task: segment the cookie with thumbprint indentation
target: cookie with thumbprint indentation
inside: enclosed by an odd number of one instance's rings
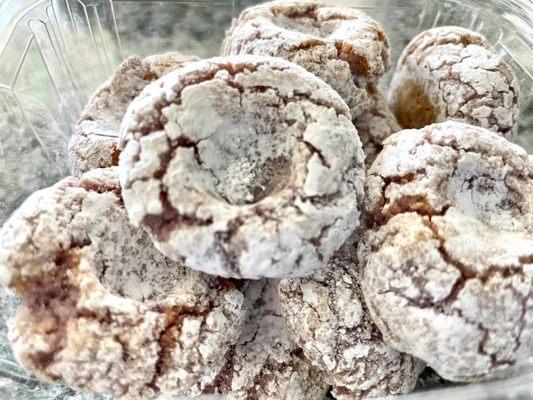
[[[515,130],[518,117],[518,81],[512,70],[493,46],[480,34],[463,28],[451,26],[431,29],[416,36],[404,50],[398,62],[389,92],[389,103],[399,122],[405,128],[418,128],[447,120],[456,120],[483,127],[495,132],[507,138],[511,138]]]
[[[16,290],[21,297],[22,304],[10,326],[10,338],[16,358],[24,367],[46,381],[61,381],[72,387],[94,393],[109,394],[121,399],[149,399],[162,395],[182,395],[198,393],[215,378],[224,364],[226,353],[240,335],[245,315],[243,295],[233,284],[223,279],[196,272],[166,258],[155,249],[146,233],[130,224],[121,199],[117,171],[113,169],[95,169],[78,179],[67,178],[55,185],[33,194],[0,230],[0,277],[2,284]]]
[[[198,59],[192,56],[186,56],[179,53],[170,53],[151,56],[144,59],[134,56],[129,57],[119,65],[110,79],[99,88],[89,101],[76,126],[76,134],[72,137],[69,147],[74,173],[78,176],[92,169],[110,167],[118,165],[118,158],[120,153],[117,142],[121,123],[128,106],[137,95],[151,82],[170,72]]]
[[[359,257],[364,266],[363,290],[371,315],[389,345],[423,359],[445,379],[456,381],[471,381],[487,378],[508,367],[520,363],[533,355],[533,213],[533,172],[526,152],[497,134],[481,128],[456,122],[447,122],[428,126],[420,130],[405,130],[391,136],[384,142],[384,148],[370,169],[366,184],[367,197],[365,201],[366,223],[370,228],[359,246]]]
[[[123,149],[119,163],[121,185],[127,210],[133,224],[144,227],[150,234],[157,248],[169,257],[201,271],[226,277],[253,278],[305,275],[321,266],[358,225],[360,204],[363,196],[364,164],[360,140],[352,123],[348,108],[339,95],[325,83],[299,66],[281,59],[251,56],[236,56],[209,59],[192,64],[171,73],[147,87],[132,104],[125,117],[121,137]]]
[[[331,7],[312,1],[302,1],[283,0],[270,2],[246,9],[234,22],[221,49],[223,55],[233,55],[248,54],[280,57],[295,63],[321,78],[340,94],[349,106],[354,118],[370,107],[371,101],[365,89],[366,82],[375,82],[389,69],[390,63],[389,41],[380,25],[363,12],[347,7]]]

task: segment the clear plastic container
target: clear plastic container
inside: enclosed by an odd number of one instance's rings
[[[90,94],[108,77],[115,66],[127,55],[134,54],[142,56],[175,50],[204,57],[216,55],[225,30],[243,8],[259,2],[255,0],[177,0],[0,0],[0,225],[32,191],[48,186],[70,172],[67,144],[75,122]],[[327,4],[357,7],[368,13],[383,25],[391,40],[394,61],[409,40],[420,31],[441,25],[459,25],[484,33],[518,75],[521,92],[521,123],[516,141],[533,152],[533,3],[528,0],[324,0]],[[533,399],[533,367],[523,366],[512,371],[512,376],[494,382],[456,387],[446,387],[426,392],[427,387],[444,384],[430,375],[420,382],[419,393],[409,394],[408,399]],[[27,375],[11,361],[5,341],[5,325],[0,324],[0,399],[82,399],[81,395],[57,386],[43,385]],[[8,313],[6,299],[0,296],[4,318]],[[386,89],[390,74],[382,81]]]

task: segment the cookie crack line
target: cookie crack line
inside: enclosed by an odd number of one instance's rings
[[[331,224],[323,226],[320,231],[318,235],[318,236],[307,239],[306,240],[312,244],[316,250],[317,256],[321,261],[324,261],[322,254],[320,253],[318,249],[322,246],[322,240],[324,236],[328,233],[330,229],[336,225],[341,219],[340,218],[336,218]]]
[[[214,384],[203,393],[226,395],[241,400],[248,399],[266,400],[276,398],[301,400],[314,399],[322,399],[325,395],[327,390],[321,374],[304,356],[292,339],[286,329],[281,318],[277,290],[278,280],[263,279],[250,282],[245,291],[248,308],[248,315],[245,329],[239,341],[228,353],[223,371],[215,380]]]
[[[336,56],[338,59],[347,63],[353,78],[353,82],[357,87],[361,86],[358,80],[361,76],[368,74],[371,69],[371,66],[363,55],[358,55],[353,53],[354,47],[340,40],[335,40],[333,44],[336,50]],[[303,51],[309,51],[314,48],[323,47],[327,47],[328,43],[320,39],[310,38],[303,42],[294,44],[286,49],[287,51],[297,53],[286,58],[292,62],[298,63],[297,57],[299,56],[298,52]],[[250,39],[249,44],[257,40]]]
[[[180,264],[169,260],[156,250],[146,232],[130,225],[123,203],[117,196],[119,185],[117,168],[93,170],[79,178],[67,178],[29,198],[0,231],[0,264],[11,280],[4,285],[14,288],[22,297],[22,303],[10,328],[12,345],[17,360],[26,368],[42,379],[63,382],[71,387],[97,394],[107,394],[126,399],[140,398],[150,399],[157,395],[183,395],[205,386],[222,365],[226,350],[238,340],[244,318],[243,294],[230,282],[193,271]],[[155,276],[147,271],[148,266],[165,278],[153,289]],[[143,286],[153,292],[147,299]],[[95,211],[99,217],[98,225],[93,223]],[[183,335],[198,330],[199,335]]]
[[[159,335],[157,342],[159,348],[154,368],[154,373],[151,381],[144,386],[152,389],[157,393],[161,392],[157,382],[158,378],[166,374],[168,369],[172,366],[172,353],[177,344],[177,338],[182,329],[182,325],[185,318],[190,317],[205,319],[209,313],[208,311],[199,312],[191,308],[185,309],[179,306],[175,306],[165,310],[159,310],[165,312],[166,320],[166,325]],[[213,308],[212,306],[207,309]]]
[[[424,37],[425,38],[430,37],[432,40],[427,41],[423,46],[419,47],[417,42],[413,42],[407,49],[407,54],[413,54],[414,51],[419,50],[422,52],[436,45],[445,45],[449,44],[460,45],[464,48],[468,47],[470,45],[476,45],[481,46],[485,45],[485,42],[480,35],[476,34],[475,36],[468,37],[464,36],[460,36],[458,40],[454,37],[446,36],[437,38],[431,35],[431,31],[427,31],[420,35],[420,38]]]
[[[371,168],[365,190],[375,190],[364,202],[369,230],[359,248],[364,266],[364,293],[375,321],[382,330],[386,341],[394,347],[407,351],[423,359],[447,380],[474,381],[489,377],[529,356],[530,349],[522,342],[531,334],[527,322],[530,317],[531,281],[528,265],[533,259],[529,224],[531,180],[532,176],[526,152],[488,130],[457,122],[446,122],[429,126],[420,130],[404,130],[385,141],[383,151]],[[450,324],[450,331],[442,331],[443,324]],[[460,362],[468,357],[471,361],[467,365]]]
[[[169,72],[178,69],[198,60],[198,57],[184,55],[174,52],[142,58],[131,56],[125,59],[115,70],[112,76],[92,95],[75,126],[75,132],[69,144],[69,150],[72,161],[73,173],[76,177],[95,168],[106,168],[118,165],[120,151],[117,146],[121,122],[126,112],[128,106],[141,92],[147,85]]]
[[[423,218],[422,223],[430,229],[438,244],[437,250],[444,261],[458,271],[460,275],[453,285],[448,295],[441,300],[435,302],[428,296],[423,293],[414,298],[407,296],[401,289],[389,288],[385,290],[380,290],[379,294],[383,295],[390,293],[404,300],[410,306],[422,309],[433,309],[445,315],[458,315],[462,320],[478,329],[484,335],[479,344],[478,353],[489,357],[492,368],[500,366],[508,366],[516,364],[516,360],[499,360],[496,353],[490,353],[484,350],[491,331],[480,322],[471,320],[465,316],[462,309],[454,306],[462,291],[470,281],[476,280],[483,284],[496,275],[508,280],[515,276],[525,277],[521,267],[516,265],[502,266],[489,266],[485,272],[480,275],[464,264],[454,258],[446,251],[445,246],[446,239],[440,234],[438,228],[432,221],[432,216],[413,212]],[[526,323],[527,301],[531,294],[527,296],[519,294],[509,282],[506,286],[521,303],[520,329],[513,337],[515,344],[515,350],[519,348],[521,336]],[[402,272],[413,279],[413,275],[409,273],[409,268]],[[475,378],[472,375],[469,379]],[[393,232],[391,236],[397,234]],[[533,257],[533,254],[527,257]]]
[[[403,51],[391,84],[389,100],[404,128],[418,128],[435,122],[456,119],[487,128],[507,138],[514,134],[519,111],[518,104],[518,81],[511,68],[491,44],[481,34],[459,27],[440,27],[431,29],[418,35]],[[410,97],[404,93],[412,93]]]
[[[262,93],[268,90],[275,92],[277,97],[286,107],[291,103],[296,103],[302,100],[308,101],[312,104],[334,110],[338,116],[344,115],[344,111],[337,108],[330,103],[321,102],[304,93],[300,93],[294,92],[291,97],[283,95],[277,88],[264,85],[251,86],[245,89],[234,81],[225,80],[225,83],[234,88],[238,88],[242,99],[242,94]],[[161,162],[161,166],[150,178],[136,178],[137,181],[152,179],[158,180],[164,176],[177,148],[190,148],[194,149],[194,154],[199,166],[205,166],[199,154],[198,145],[202,142],[209,140],[209,138],[205,138],[197,141],[193,141],[185,135],[182,135],[176,139],[172,140],[167,137],[167,142],[169,146],[168,150],[160,155]],[[318,156],[325,167],[330,168],[332,167],[320,150],[301,137],[297,138],[307,146],[311,153]],[[162,110],[172,104],[177,105],[181,104],[180,100],[181,92],[178,92],[174,101],[167,104],[161,105],[158,111],[159,119],[162,119]],[[162,122],[160,126],[152,128],[156,130],[165,130],[166,123]],[[207,80],[198,82],[199,83],[213,81],[215,74]],[[131,187],[131,181],[123,186],[127,189]],[[307,113],[304,113],[307,123],[310,119]],[[231,78],[235,78],[236,74],[249,71],[245,70],[234,74]],[[285,69],[273,69],[282,71]],[[140,153],[136,155],[139,157]]]
[[[488,99],[489,92],[485,95],[479,93],[472,83],[462,80],[457,73],[452,72],[452,65],[447,70],[442,67],[447,66],[446,64],[438,68],[429,70],[432,72],[439,71],[439,72],[448,71],[448,77],[440,81],[438,85],[440,90],[444,90],[451,82],[469,89],[473,93],[456,102],[457,108],[454,115],[466,121],[477,121],[473,117],[466,112],[462,110],[464,106],[467,106],[471,101]],[[513,126],[503,126],[494,115],[494,110],[492,110],[488,118],[490,123],[498,127],[500,132],[505,135],[513,131]],[[505,92],[495,92],[490,94],[492,100],[500,100],[503,104]],[[508,89],[513,95],[513,103],[515,106],[518,102],[514,87],[506,79],[508,85]],[[472,68],[473,69],[481,69],[487,71],[491,71],[488,69],[480,67]],[[461,62],[469,58],[470,57],[465,57]],[[497,98],[493,97],[498,94]]]
[[[390,58],[388,40],[380,25],[362,12],[342,7],[333,8],[319,4],[291,3],[280,1],[265,4],[243,12],[233,23],[222,47],[223,54],[264,54],[280,56],[294,62],[304,64],[308,62],[324,63],[324,58],[346,62],[355,81],[362,77],[374,80],[378,78],[389,68]],[[321,46],[328,47],[325,56],[317,62],[316,60],[299,60],[298,54],[302,52],[315,53],[314,49]],[[287,26],[276,18],[280,14],[294,22],[300,21],[318,31],[313,33],[294,25]],[[329,54],[329,46],[334,46],[336,54]],[[375,46],[367,46],[371,40]],[[343,36],[335,35],[341,30]],[[348,25],[353,29],[342,29]]]
[[[360,398],[367,396],[387,395],[408,393],[412,390],[422,364],[412,356],[403,356],[385,344],[377,327],[373,322],[363,297],[355,252],[356,241],[354,237],[345,242],[323,269],[308,277],[282,279],[279,288],[281,307],[287,326],[308,359],[316,366],[325,372],[325,380],[333,386],[333,395],[339,399]]]
[[[442,307],[454,303],[467,283],[472,280],[477,280],[483,284],[496,275],[500,276],[504,279],[508,279],[514,276],[525,276],[520,265],[513,264],[505,265],[489,265],[484,272],[480,274],[465,264],[454,258],[445,248],[446,239],[441,235],[437,226],[432,220],[432,217],[444,217],[446,213],[435,215],[430,215],[413,211],[408,211],[422,217],[422,223],[431,230],[433,237],[438,243],[437,249],[443,261],[452,266],[460,273],[460,277],[456,281],[452,287],[449,294],[441,300],[437,302],[433,302],[428,299],[420,303],[419,307],[425,308]],[[377,251],[379,247],[373,247],[373,251]],[[405,270],[404,273],[408,274],[410,270]],[[526,258],[533,257],[533,254]],[[521,296],[522,300],[526,297]]]
[[[515,275],[524,276],[523,272],[519,266],[515,265],[503,266],[505,265],[490,266],[480,275],[469,267],[458,260],[453,258],[446,249],[445,246],[446,239],[440,234],[438,228],[433,222],[430,216],[429,218],[423,220],[423,222],[432,232],[435,238],[438,240],[439,244],[438,250],[441,256],[446,263],[455,267],[460,273],[460,278],[457,280],[448,296],[439,302],[441,304],[453,303],[469,280],[477,279],[482,283],[486,283],[489,279],[495,275],[499,275],[505,279],[510,278]]]
[[[446,199],[446,203],[439,209],[434,208],[428,201],[427,194],[419,193],[411,195],[407,194],[402,194],[397,198],[393,198],[386,195],[392,185],[401,186],[416,182],[418,178],[423,178],[427,177],[427,171],[428,167],[437,167],[437,164],[428,163],[426,167],[418,170],[397,175],[390,175],[384,176],[375,172],[371,172],[368,176],[377,177],[384,183],[381,189],[383,202],[377,206],[382,210],[386,208],[388,212],[379,211],[378,217],[366,215],[367,221],[371,226],[378,227],[383,225],[391,218],[395,215],[401,214],[405,212],[415,212],[420,215],[433,216],[443,216],[452,205],[453,199]],[[468,154],[479,155],[479,152],[472,149],[459,147],[458,143],[452,142],[445,145],[436,142],[426,135],[427,144],[444,148],[451,148],[456,152],[451,159],[455,167],[448,177],[457,176],[458,164],[463,157]],[[527,179],[529,176],[517,172],[511,168],[502,181],[506,184],[506,189],[513,193],[519,198],[523,199],[524,195],[515,188],[509,185],[507,181],[509,177],[515,178],[520,180]],[[473,176],[464,182],[471,184],[474,179],[485,178],[493,180],[496,179],[487,174]],[[481,155],[483,160],[494,159],[495,155]],[[499,157],[506,167],[512,167],[508,160]],[[522,205],[518,202],[516,206],[522,209]],[[443,178],[440,182],[444,183],[447,181]]]
[[[283,233],[279,227],[280,223],[288,227],[291,235],[304,236],[299,226],[306,219],[318,222],[314,228],[316,235],[327,222],[325,214],[331,209],[331,219],[350,213],[352,208],[342,199],[359,197],[362,191],[362,154],[348,108],[331,88],[301,68],[280,59],[263,57],[237,56],[202,61],[167,76],[143,95],[146,100],[134,102],[122,133],[121,145],[125,149],[119,168],[125,168],[121,183],[126,192],[126,206],[134,223],[147,229],[159,250],[171,258],[179,257],[194,268],[208,273],[225,274],[236,278],[251,277],[250,239],[243,236],[243,225],[248,230],[252,224],[269,225],[263,240],[280,242],[275,245],[281,249]],[[215,121],[209,126],[208,138],[195,139],[196,132],[188,119],[181,120],[197,95],[206,92],[217,93],[207,107],[219,107],[217,98],[232,99],[227,105],[229,116],[219,115],[223,122],[235,126],[239,135],[246,133],[250,146],[241,150],[239,140],[226,148],[217,144],[225,129]],[[199,235],[210,236],[207,245],[211,249],[208,262],[200,262],[202,256],[177,243],[177,238],[194,229]],[[292,247],[282,251],[302,263],[293,269],[304,271],[330,254],[330,247],[324,245],[318,252],[312,249],[313,242],[303,244],[316,254],[310,257],[300,257]],[[257,267],[265,271],[269,264],[272,272],[261,272],[269,277],[285,276],[288,262],[286,258],[273,256],[267,262],[266,254]],[[263,141],[284,142],[275,153],[262,153],[253,146]],[[178,169],[190,170],[198,180],[182,178],[174,172]],[[207,161],[205,156],[217,151],[215,143],[227,159],[213,157]],[[259,104],[268,108],[263,117],[254,110]],[[150,194],[133,198],[133,193],[141,192],[144,186]],[[334,146],[342,146],[346,153],[334,154]],[[329,126],[339,128],[331,135],[326,133]],[[344,230],[343,224],[337,223],[333,230]],[[291,80],[291,85],[280,87],[283,80]],[[224,218],[219,211],[224,208],[228,210]],[[223,172],[213,170],[224,164]],[[303,81],[301,85],[293,83],[294,79]],[[238,189],[234,196],[228,188]],[[261,180],[269,176],[269,184]],[[279,204],[288,205],[282,209]]]

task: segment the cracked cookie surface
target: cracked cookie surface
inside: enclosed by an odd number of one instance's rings
[[[281,314],[277,290],[278,280],[264,280],[250,282],[245,291],[245,301],[248,311],[248,316],[241,336],[236,346],[228,353],[226,365],[209,391],[216,393],[224,393],[234,400],[323,400],[328,387],[324,380],[323,374],[306,359],[287,331]]]
[[[423,363],[415,357],[400,352],[390,347],[383,341],[381,333],[373,322],[364,301],[361,286],[362,274],[357,263],[355,239],[351,238],[331,258],[324,269],[310,277],[289,279],[282,279],[279,288],[282,314],[291,333],[312,363],[325,373],[326,381],[334,387],[332,393],[335,398],[345,400],[410,393],[415,387],[418,376],[424,367]]]
[[[192,56],[186,56],[175,52],[161,55],[155,55],[142,59],[136,56],[129,57],[118,66],[112,77],[99,88],[89,101],[76,126],[76,134],[72,137],[69,147],[74,174],[78,176],[92,169],[110,167],[118,165],[119,150],[117,142],[123,117],[130,103],[142,90],[146,86],[153,81],[170,72],[198,59]]]
[[[353,117],[358,116],[369,107],[371,101],[364,87],[366,81],[376,82],[390,67],[390,56],[389,41],[380,25],[363,12],[351,8],[341,7],[329,7],[313,1],[292,1],[282,0],[267,3],[246,9],[234,22],[222,46],[222,54],[227,55],[252,54],[280,57],[300,65],[326,82],[341,95],[350,108]]]
[[[405,128],[419,128],[434,123],[452,119],[483,127],[509,138],[513,135],[518,117],[518,81],[512,70],[489,42],[481,34],[459,27],[439,27],[423,32],[414,38],[404,50],[399,60],[389,91],[389,102],[400,124]]]
[[[215,378],[224,364],[226,351],[238,340],[245,317],[243,294],[231,282],[191,270],[165,257],[155,249],[146,233],[130,224],[122,202],[116,169],[95,169],[79,178],[67,178],[50,188],[34,193],[0,230],[0,275],[2,284],[15,289],[23,299],[17,315],[10,323],[10,338],[16,357],[22,365],[42,379],[63,382],[72,387],[95,393],[109,394],[122,399],[150,399],[160,395],[181,395],[198,393]]]
[[[365,165],[369,168],[383,147],[382,143],[386,138],[402,129],[398,123],[394,115],[390,109],[385,99],[377,87],[373,84],[367,84],[367,90],[371,103],[369,109],[362,113],[356,118],[353,121],[362,143],[365,156]]]
[[[235,56],[216,58],[195,63],[167,75],[146,88],[132,104],[125,118],[121,138],[123,149],[119,163],[121,185],[130,220],[148,231],[158,249],[169,257],[201,271],[227,277],[254,278],[304,275],[321,266],[359,224],[359,205],[363,198],[364,156],[346,104],[327,84],[297,65],[271,57]]]
[[[472,381],[486,378],[533,355],[533,172],[526,151],[485,129],[456,122],[446,122],[415,130],[406,130],[393,135],[385,141],[384,148],[370,169],[366,184],[368,196],[365,200],[366,224],[371,227],[359,247],[359,258],[365,263],[363,290],[369,309],[384,338],[391,346],[421,358],[446,379],[457,381]]]

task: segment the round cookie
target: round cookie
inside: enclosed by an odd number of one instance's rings
[[[460,209],[465,216],[470,216],[484,223],[488,228],[517,232],[527,236],[533,234],[533,188],[532,175],[533,167],[525,150],[486,129],[453,121],[448,121],[416,130],[402,130],[385,140],[383,149],[370,169],[366,178],[364,208],[370,224],[381,225],[396,214],[411,211],[426,215],[443,215],[451,206]]]
[[[155,55],[142,59],[136,56],[129,57],[118,66],[112,77],[99,88],[89,101],[78,122],[75,129],[76,133],[72,138],[69,147],[74,173],[77,177],[92,169],[109,167],[118,165],[119,151],[117,141],[123,117],[131,101],[151,82],[170,72],[198,59],[192,56],[186,56],[175,52],[161,55]]]
[[[406,130],[393,135],[385,141],[384,148],[370,169],[366,185],[365,211],[368,217],[366,223],[372,228],[360,244],[359,255],[365,267],[363,290],[371,315],[389,345],[423,359],[445,379],[457,381],[472,381],[486,378],[507,367],[533,356],[533,171],[525,150],[485,129],[452,121],[428,126],[420,130]]]
[[[339,93],[349,106],[353,117],[356,117],[369,107],[369,99],[364,86],[367,81],[375,82],[390,68],[390,51],[388,38],[379,24],[363,12],[348,7],[329,7],[313,1],[280,0],[267,3],[246,9],[234,22],[222,46],[222,55],[233,55],[248,54],[280,57],[300,65],[323,80]]]
[[[381,333],[371,319],[364,301],[360,284],[363,274],[359,271],[356,253],[356,244],[352,237],[332,257],[324,269],[309,277],[282,280],[279,287],[281,310],[289,330],[304,353],[312,363],[325,373],[327,382],[334,386],[332,393],[335,398],[344,400],[403,394],[411,392],[415,387],[418,376],[425,366],[421,361],[409,355],[396,351],[384,343]]]
[[[361,145],[345,103],[328,85],[302,68],[281,59],[251,56],[234,56],[200,61],[168,74],[145,89],[132,104],[125,116],[121,138],[123,149],[119,162],[121,186],[130,221],[148,231],[158,249],[169,257],[201,271],[226,277],[253,278],[304,275],[321,266],[358,225],[359,205],[363,196],[364,165]]]
[[[389,108],[387,103],[377,87],[373,84],[368,84],[367,88],[371,101],[372,106],[353,121],[363,145],[363,150],[365,154],[365,165],[369,168],[381,150],[383,141],[392,134],[402,129],[398,123],[394,115]]]
[[[389,91],[389,103],[399,122],[405,128],[419,128],[434,123],[452,119],[483,127],[498,133],[509,139],[515,130],[518,114],[518,82],[512,70],[489,42],[481,34],[459,27],[439,27],[423,32],[414,38],[404,50],[399,60]]]
[[[109,394],[121,399],[149,399],[162,395],[182,395],[198,393],[215,378],[224,364],[226,351],[238,340],[245,316],[243,295],[233,284],[223,279],[196,272],[166,258],[154,248],[146,233],[130,225],[121,197],[116,169],[95,169],[78,179],[67,178],[50,188],[34,193],[0,230],[0,278],[2,284],[15,289],[22,298],[22,304],[10,327],[10,339],[17,359],[26,368],[43,380],[62,381],[72,387],[94,393]]]
[[[228,394],[232,400],[323,400],[328,388],[323,376],[304,356],[292,339],[281,316],[277,288],[278,282],[274,280],[251,281],[245,291],[245,302],[249,313],[241,336],[236,346],[228,353],[226,365],[211,388],[207,392]]]

